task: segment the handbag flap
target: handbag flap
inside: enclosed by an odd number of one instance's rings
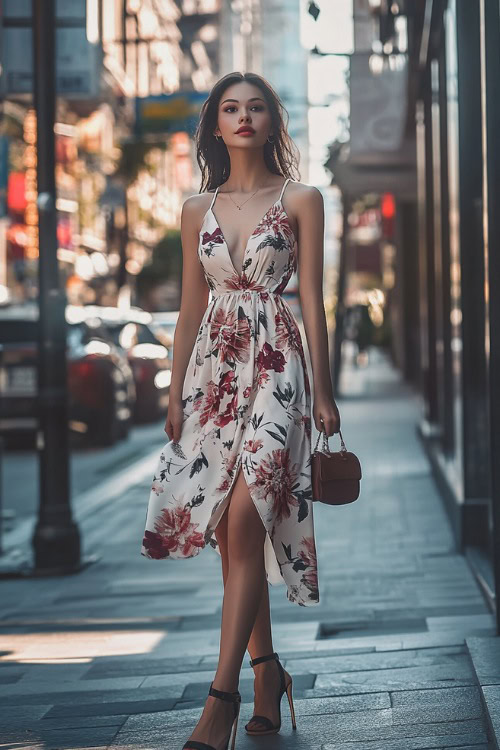
[[[313,454],[314,460],[318,462],[319,476],[321,481],[325,481],[339,479],[353,479],[360,480],[362,475],[361,466],[358,457],[353,453],[349,451],[342,453],[341,451],[325,453],[318,451]]]

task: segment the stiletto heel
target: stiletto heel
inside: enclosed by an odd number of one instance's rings
[[[278,733],[281,727],[281,700],[284,693],[287,693],[291,716],[293,729],[296,730],[296,724],[292,693],[292,680],[291,676],[288,684],[286,684],[286,679],[284,670],[281,664],[277,652],[266,656],[259,657],[250,661],[250,666],[254,666],[258,664],[272,659],[276,660],[280,677],[280,686],[277,698],[278,703],[279,721],[278,725],[273,725],[271,721],[268,717],[257,715],[253,716],[245,727],[246,732],[251,735],[264,735]],[[249,726],[252,721],[257,721],[264,725],[264,729],[260,730],[253,729],[249,729]]]
[[[233,693],[216,690],[211,683],[209,691],[209,695],[220,699],[232,702],[234,705],[234,717],[229,736],[224,750],[229,750],[229,745],[231,741],[231,750],[235,750],[235,745],[237,729],[239,713],[241,702],[241,695],[237,690]],[[183,745],[183,750],[217,750],[213,746],[205,743],[194,740],[189,740]]]
[[[292,682],[290,682],[288,687],[286,691],[291,715],[292,724],[292,728],[296,731],[296,726],[295,713],[293,704],[292,689]]]

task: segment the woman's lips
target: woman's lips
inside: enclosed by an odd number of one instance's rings
[[[245,130],[244,131],[238,132],[235,134],[242,136],[251,136],[255,134],[255,131]]]

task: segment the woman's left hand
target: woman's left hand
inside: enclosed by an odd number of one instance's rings
[[[316,428],[320,432],[324,429],[328,438],[340,430],[340,415],[334,399],[320,396],[314,399],[313,410],[313,416]]]

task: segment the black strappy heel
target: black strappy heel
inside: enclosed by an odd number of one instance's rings
[[[241,694],[237,691],[233,693],[222,691],[213,688],[213,683],[210,684],[209,695],[227,701],[233,702],[234,706],[234,718],[229,737],[224,750],[229,750],[229,744],[231,740],[231,746],[230,750],[234,750],[235,744],[238,720],[241,701]],[[189,740],[183,745],[183,750],[217,750],[213,746],[205,743],[193,740]]]
[[[281,700],[284,693],[287,693],[291,716],[292,724],[292,728],[296,730],[295,712],[294,712],[292,692],[292,680],[291,676],[288,686],[286,683],[285,672],[279,660],[277,652],[250,660],[250,666],[254,666],[262,662],[275,659],[279,670],[280,678],[280,686],[277,698],[278,702],[279,718],[279,723],[274,726],[268,717],[257,715],[252,716],[251,720],[245,727],[246,732],[251,735],[264,735],[278,733],[281,727]],[[264,724],[265,728],[261,730],[249,729],[249,724],[254,721]]]

